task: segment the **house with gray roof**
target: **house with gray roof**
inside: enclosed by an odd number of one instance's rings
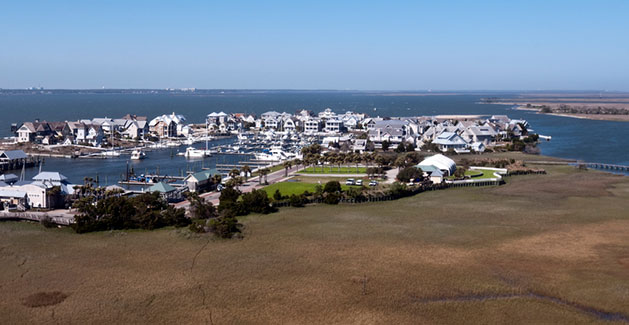
[[[432,143],[437,145],[442,152],[449,151],[447,150],[452,149],[458,151],[466,150],[468,144],[461,136],[456,133],[452,132],[443,132],[434,139]]]

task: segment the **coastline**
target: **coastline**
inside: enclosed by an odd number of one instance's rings
[[[529,111],[534,111],[538,114],[542,114],[555,116],[572,118],[581,119],[595,120],[604,121],[629,122],[629,115],[620,115],[598,114],[581,114],[559,113],[541,113],[541,109],[537,108],[530,108],[523,106],[519,105],[513,108],[516,110]],[[518,105],[513,103],[497,103],[495,104],[508,105]]]

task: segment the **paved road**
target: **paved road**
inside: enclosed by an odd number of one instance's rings
[[[267,175],[267,180],[269,184],[280,182],[290,177],[301,168],[295,167],[290,168],[288,172],[288,177],[285,177],[285,170],[283,169],[274,172]],[[247,182],[237,188],[244,193],[250,192],[255,189],[259,189],[265,186],[264,184],[260,185],[259,183],[259,179],[256,175],[256,177],[249,178]],[[200,197],[214,204],[214,205],[218,205],[219,203],[220,192],[213,191],[215,192],[210,192],[201,194]],[[186,200],[175,204],[176,207],[181,208],[188,208],[190,203]]]
[[[51,218],[54,222],[59,224],[68,225],[74,222],[75,211],[70,211],[66,209],[60,209],[58,210],[53,210],[45,212],[32,211],[18,212],[12,212],[0,211],[0,219],[19,219],[37,221],[41,220],[43,217],[47,217]]]

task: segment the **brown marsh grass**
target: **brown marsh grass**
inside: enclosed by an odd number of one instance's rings
[[[337,324],[360,323],[567,323],[624,322],[629,316],[629,184],[628,178],[561,166],[547,166],[548,175],[515,176],[499,187],[453,189],[423,193],[403,200],[370,204],[289,208],[275,214],[244,218],[246,228],[243,240],[225,241],[191,235],[183,230],[108,232],[77,235],[66,229],[46,229],[34,223],[0,223],[0,318],[6,324],[25,323],[316,323]],[[72,293],[59,304],[36,308],[25,307],[23,300],[35,293],[56,292]]]

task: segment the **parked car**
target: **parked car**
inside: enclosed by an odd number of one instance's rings
[[[377,186],[378,184],[379,183],[375,180],[371,180],[369,183],[369,186]]]
[[[359,186],[362,186],[363,184],[363,180],[361,179],[357,179],[359,180],[356,180],[355,184]]]
[[[349,179],[347,179],[345,183],[347,185],[355,185],[355,180],[351,178]]]

